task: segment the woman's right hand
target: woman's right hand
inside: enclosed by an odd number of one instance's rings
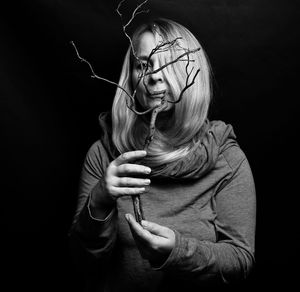
[[[150,180],[146,178],[141,178],[141,176],[145,176],[151,172],[150,168],[145,166],[133,163],[135,160],[140,159],[146,156],[147,152],[143,150],[136,150],[123,153],[109,164],[104,175],[103,185],[102,186],[105,191],[100,193],[101,192],[92,192],[92,198],[91,203],[94,208],[98,208],[102,206],[112,206],[119,197],[135,195],[143,193],[145,191],[145,187],[150,184]]]

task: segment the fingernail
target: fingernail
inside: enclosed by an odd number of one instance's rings
[[[130,219],[130,218],[129,214],[125,214],[125,217],[128,222]]]
[[[151,169],[150,168],[146,168],[145,171],[146,175],[147,174],[151,173]]]
[[[145,182],[146,185],[148,185],[152,182],[148,179],[146,179]]]
[[[144,220],[142,220],[141,223],[142,226],[147,227],[147,222]]]

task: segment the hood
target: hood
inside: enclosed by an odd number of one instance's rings
[[[232,126],[221,121],[212,121],[206,120],[202,128],[201,134],[199,136],[197,146],[181,159],[170,163],[159,166],[154,169],[152,167],[151,177],[156,178],[166,178],[179,180],[198,179],[214,168],[215,165],[220,154],[228,148],[234,145],[237,145],[236,138]],[[112,135],[111,122],[111,115],[108,113],[101,113],[99,119],[101,130],[101,140],[111,160],[115,159],[120,154],[115,148],[111,140]]]

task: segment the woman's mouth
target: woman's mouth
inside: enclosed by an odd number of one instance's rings
[[[150,91],[150,97],[155,98],[163,98],[165,96],[166,90],[161,90],[159,91]]]

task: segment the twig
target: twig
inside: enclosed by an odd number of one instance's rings
[[[141,3],[136,7],[131,16],[131,17],[125,25],[123,24],[122,23],[122,28],[125,35],[128,39],[129,40],[133,55],[138,61],[139,59],[136,55],[131,37],[129,35],[126,30],[127,28],[138,14],[144,13],[148,13],[149,11],[150,10],[145,10],[139,11],[139,10],[142,6],[148,2],[148,0],[145,0],[145,1]],[[123,19],[123,16],[121,12],[120,11],[121,6],[125,0],[122,0],[118,5],[116,11],[120,17],[122,22]]]
[[[132,110],[135,114],[139,115],[143,115],[146,114],[152,110],[152,109],[147,110],[143,112],[138,112],[134,107],[135,102],[134,100],[134,96],[133,96],[130,94],[128,92],[125,88],[121,86],[117,83],[110,80],[102,77],[96,74],[90,62],[86,60],[87,59],[81,57],[75,44],[72,40],[70,43],[71,43],[75,50],[76,54],[80,61],[86,63],[89,67],[92,73],[91,78],[95,78],[107,82],[116,86],[120,89],[125,92],[128,97],[130,98],[131,102],[131,104],[128,103],[128,100],[126,100],[126,104],[130,110]]]

